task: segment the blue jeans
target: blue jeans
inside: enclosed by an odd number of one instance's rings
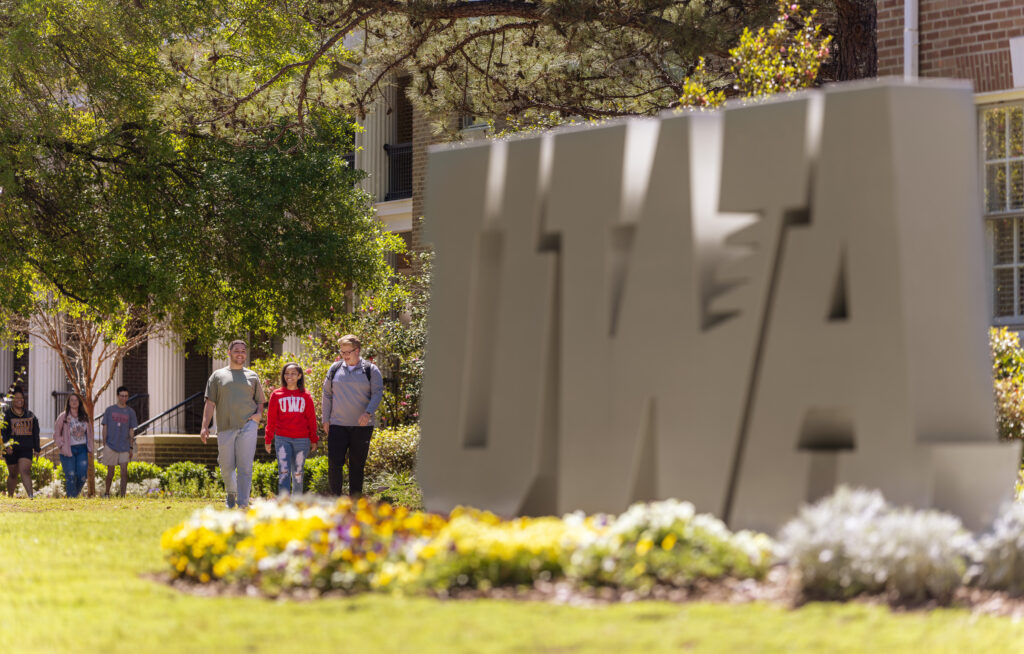
[[[247,507],[250,499],[253,465],[257,441],[257,424],[249,419],[242,428],[234,430],[219,431],[217,436],[218,450],[218,461],[227,495],[226,502],[228,508],[234,508],[237,495],[237,506]]]
[[[308,456],[311,446],[310,438],[294,438],[274,436],[274,447],[277,457],[279,468],[279,478],[278,489],[279,495],[286,492],[291,493],[293,488],[292,479],[297,493],[301,493],[303,489],[304,462]]]
[[[72,456],[59,455],[65,478],[65,490],[68,498],[77,497],[87,481],[88,463],[88,444],[71,445]]]

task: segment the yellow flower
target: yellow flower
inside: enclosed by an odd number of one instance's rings
[[[642,538],[637,542],[635,550],[637,555],[642,556],[646,555],[653,547],[653,541],[648,538]]]
[[[676,535],[670,532],[663,540],[661,544],[661,548],[666,551],[670,551],[674,547],[678,540]]]

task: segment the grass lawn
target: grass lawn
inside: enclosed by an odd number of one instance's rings
[[[288,652],[311,651],[390,652],[744,652],[909,652],[1024,651],[1024,625],[1005,618],[979,617],[957,610],[894,614],[884,608],[864,605],[814,604],[792,611],[765,605],[666,604],[653,602],[582,608],[507,601],[441,601],[373,595],[305,602],[184,595],[145,576],[165,570],[158,544],[160,534],[208,501],[136,499],[120,500],[1,500],[0,505],[0,652]]]

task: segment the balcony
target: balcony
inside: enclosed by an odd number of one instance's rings
[[[395,144],[385,144],[383,147],[388,157],[388,177],[387,190],[384,201],[390,201],[411,198],[413,189],[412,170],[412,142]]]

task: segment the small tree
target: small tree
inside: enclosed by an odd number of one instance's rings
[[[90,421],[94,419],[97,401],[110,385],[124,357],[132,350],[164,330],[159,322],[146,319],[145,310],[124,304],[119,312],[102,314],[84,304],[63,295],[47,283],[34,279],[32,283],[31,304],[24,313],[2,312],[8,335],[35,336],[41,344],[55,352],[73,389],[81,398]],[[88,492],[90,496],[95,493],[94,458],[91,450],[88,457]]]

